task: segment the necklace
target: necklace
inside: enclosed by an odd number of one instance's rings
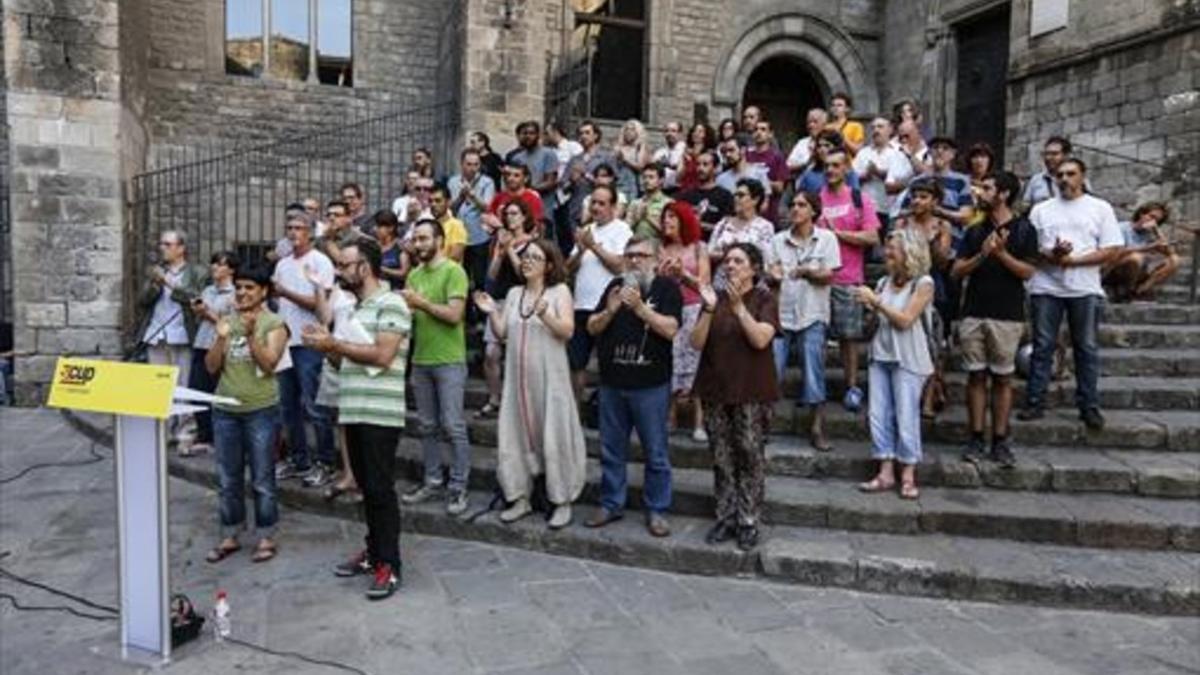
[[[527,289],[526,287],[522,287],[521,295],[519,301],[518,311],[520,318],[525,321],[529,320],[534,314],[538,304],[545,292],[545,288],[543,287],[534,300],[527,314],[525,308],[525,293]]]

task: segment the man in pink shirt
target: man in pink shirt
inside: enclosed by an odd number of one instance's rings
[[[860,343],[865,340],[865,308],[854,299],[853,288],[865,283],[865,257],[867,250],[879,243],[878,231],[880,227],[875,205],[869,196],[845,184],[850,159],[843,148],[828,151],[826,158],[826,186],[821,189],[819,195],[822,206],[821,223],[833,231],[838,240],[842,266],[834,272],[831,281],[831,322],[829,335],[839,341],[846,386],[843,404],[848,411],[854,412],[860,410],[864,393],[857,385]]]

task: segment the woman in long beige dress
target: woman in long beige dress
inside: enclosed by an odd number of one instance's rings
[[[500,514],[502,522],[513,523],[531,512],[530,496],[534,477],[545,474],[547,498],[555,506],[548,525],[552,530],[564,527],[571,522],[571,503],[580,496],[585,480],[586,446],[572,391],[565,345],[575,329],[572,295],[565,282],[565,266],[558,247],[547,239],[535,240],[521,252],[520,263],[524,284],[510,288],[501,311],[493,299],[485,293],[476,293],[474,299],[480,310],[489,316],[492,329],[507,345],[498,430],[498,480],[509,507]]]

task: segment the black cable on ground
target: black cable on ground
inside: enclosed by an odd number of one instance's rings
[[[37,463],[26,468],[11,476],[0,479],[0,485],[13,482],[37,470],[55,467],[73,467],[89,465],[100,462],[110,458],[101,454],[96,451],[96,443],[92,442],[89,447],[90,458],[81,460],[73,460],[53,462]]]
[[[7,599],[17,611],[56,611],[69,613],[80,618],[96,621],[112,621],[118,618],[113,615],[98,615],[85,613],[68,606],[48,606],[22,605],[16,597],[8,593],[0,592],[0,599]]]
[[[0,599],[7,599],[18,611],[57,611],[66,612],[81,618],[97,621],[106,621],[115,620],[120,612],[117,608],[100,604],[79,596],[17,575],[0,567],[0,577],[65,598],[97,610],[112,613],[105,616],[90,614],[65,606],[33,606],[23,605],[13,596],[7,593],[0,592]],[[358,675],[369,675],[365,671],[340,662],[318,659],[295,652],[273,650],[253,643],[226,636],[225,641],[272,656],[295,659],[312,664],[340,670]],[[9,556],[11,552],[0,553],[0,560]]]
[[[369,675],[364,671],[344,663],[313,658],[295,652],[285,651],[277,651],[235,638],[225,637],[225,641],[270,655],[278,657],[293,658],[315,665],[323,666],[361,675]]]

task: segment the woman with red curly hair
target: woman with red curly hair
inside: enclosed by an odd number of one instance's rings
[[[683,302],[682,324],[674,339],[672,384],[673,402],[670,413],[671,427],[675,428],[676,410],[685,399],[690,399],[693,410],[693,440],[703,443],[708,440],[703,424],[703,412],[699,398],[690,395],[701,353],[690,344],[690,336],[697,321],[702,304],[699,289],[712,281],[709,257],[701,237],[702,232],[700,222],[691,205],[681,201],[674,201],[665,206],[660,218],[660,229],[662,240],[659,274],[677,281],[680,286]]]

